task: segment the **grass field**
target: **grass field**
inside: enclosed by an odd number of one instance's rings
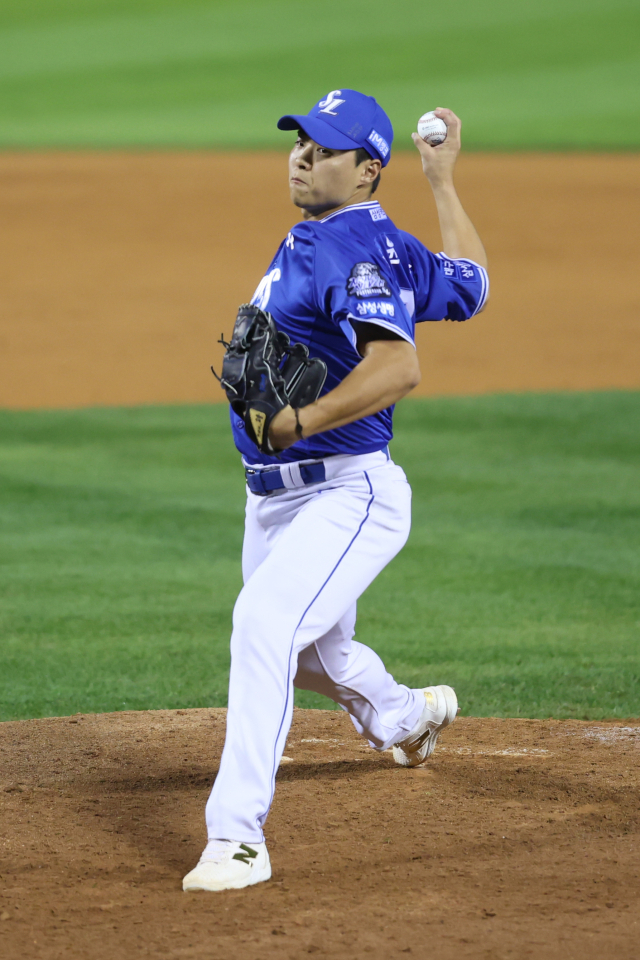
[[[394,120],[398,145],[410,147],[409,135],[422,111],[441,105],[450,106],[464,118],[467,148],[637,148],[640,144],[640,7],[635,0],[534,0],[516,5],[510,0],[460,0],[455,5],[413,0],[392,3],[387,0],[326,0],[320,5],[301,5],[288,0],[4,0],[0,8],[0,146],[278,146],[290,142],[275,130],[275,120],[284,111],[304,112],[328,89],[354,86],[378,97]]]
[[[445,681],[457,687],[465,714],[543,717],[623,717],[640,715],[640,451],[637,439],[640,393],[622,392],[404,401],[399,408],[393,454],[406,470],[414,489],[414,525],[409,544],[365,595],[360,603],[359,638],[377,648],[398,678],[414,685]],[[1,516],[0,719],[133,709],[225,704],[231,610],[239,585],[244,493],[237,458],[229,439],[224,405],[50,412],[4,412],[0,414]],[[328,706],[321,698],[303,694],[299,705]]]

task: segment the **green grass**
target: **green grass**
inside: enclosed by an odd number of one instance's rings
[[[455,685],[465,714],[542,717],[622,717],[640,715],[640,394],[619,392],[404,401],[398,409],[393,455],[405,468],[414,489],[414,526],[408,545],[368,591],[360,602],[359,638],[375,647],[398,678],[412,685],[443,681]],[[116,710],[225,704],[231,607],[241,583],[239,565],[244,497],[241,471],[229,438],[226,408],[220,405],[0,413],[0,719]],[[302,694],[299,705],[329,706],[322,698]]]
[[[317,6],[284,0],[4,0],[0,9],[0,147],[78,146],[282,146],[290,141],[274,127],[282,112],[305,112],[324,92],[339,87],[356,87],[377,96],[393,118],[399,146],[411,147],[409,135],[421,113],[438,105],[449,105],[463,117],[466,147],[503,149],[528,148],[637,148],[640,144],[640,6],[636,0],[486,0],[439,4],[422,0],[325,0]]]

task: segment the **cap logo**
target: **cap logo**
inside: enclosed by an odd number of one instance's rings
[[[345,103],[345,99],[338,99],[341,94],[341,90],[334,90],[329,93],[325,99],[319,102],[320,112],[335,116],[337,116],[336,110],[341,104]]]
[[[389,144],[387,142],[376,130],[372,130],[367,139],[379,152],[385,159],[390,150]]]

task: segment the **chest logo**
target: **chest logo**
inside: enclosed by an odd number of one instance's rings
[[[325,99],[319,102],[320,112],[335,116],[337,116],[336,109],[346,101],[343,99],[338,99],[341,94],[341,90],[334,90],[329,93]]]
[[[391,297],[391,292],[385,280],[382,276],[376,264],[369,262],[360,262],[354,265],[347,282],[347,293],[360,299],[368,299],[380,297]]]

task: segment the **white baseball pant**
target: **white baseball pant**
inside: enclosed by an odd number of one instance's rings
[[[359,456],[339,456],[325,460],[327,481],[261,497],[248,492],[243,560],[244,585],[234,609],[226,738],[219,771],[206,807],[207,837],[254,843],[263,842],[263,827],[273,798],[276,774],[292,719],[294,686],[326,695],[348,711],[357,730],[377,749],[385,749],[408,733],[418,721],[424,705],[422,694],[394,681],[373,649],[353,640],[357,599],[406,542],[410,528],[411,489],[402,470],[383,452]]]

